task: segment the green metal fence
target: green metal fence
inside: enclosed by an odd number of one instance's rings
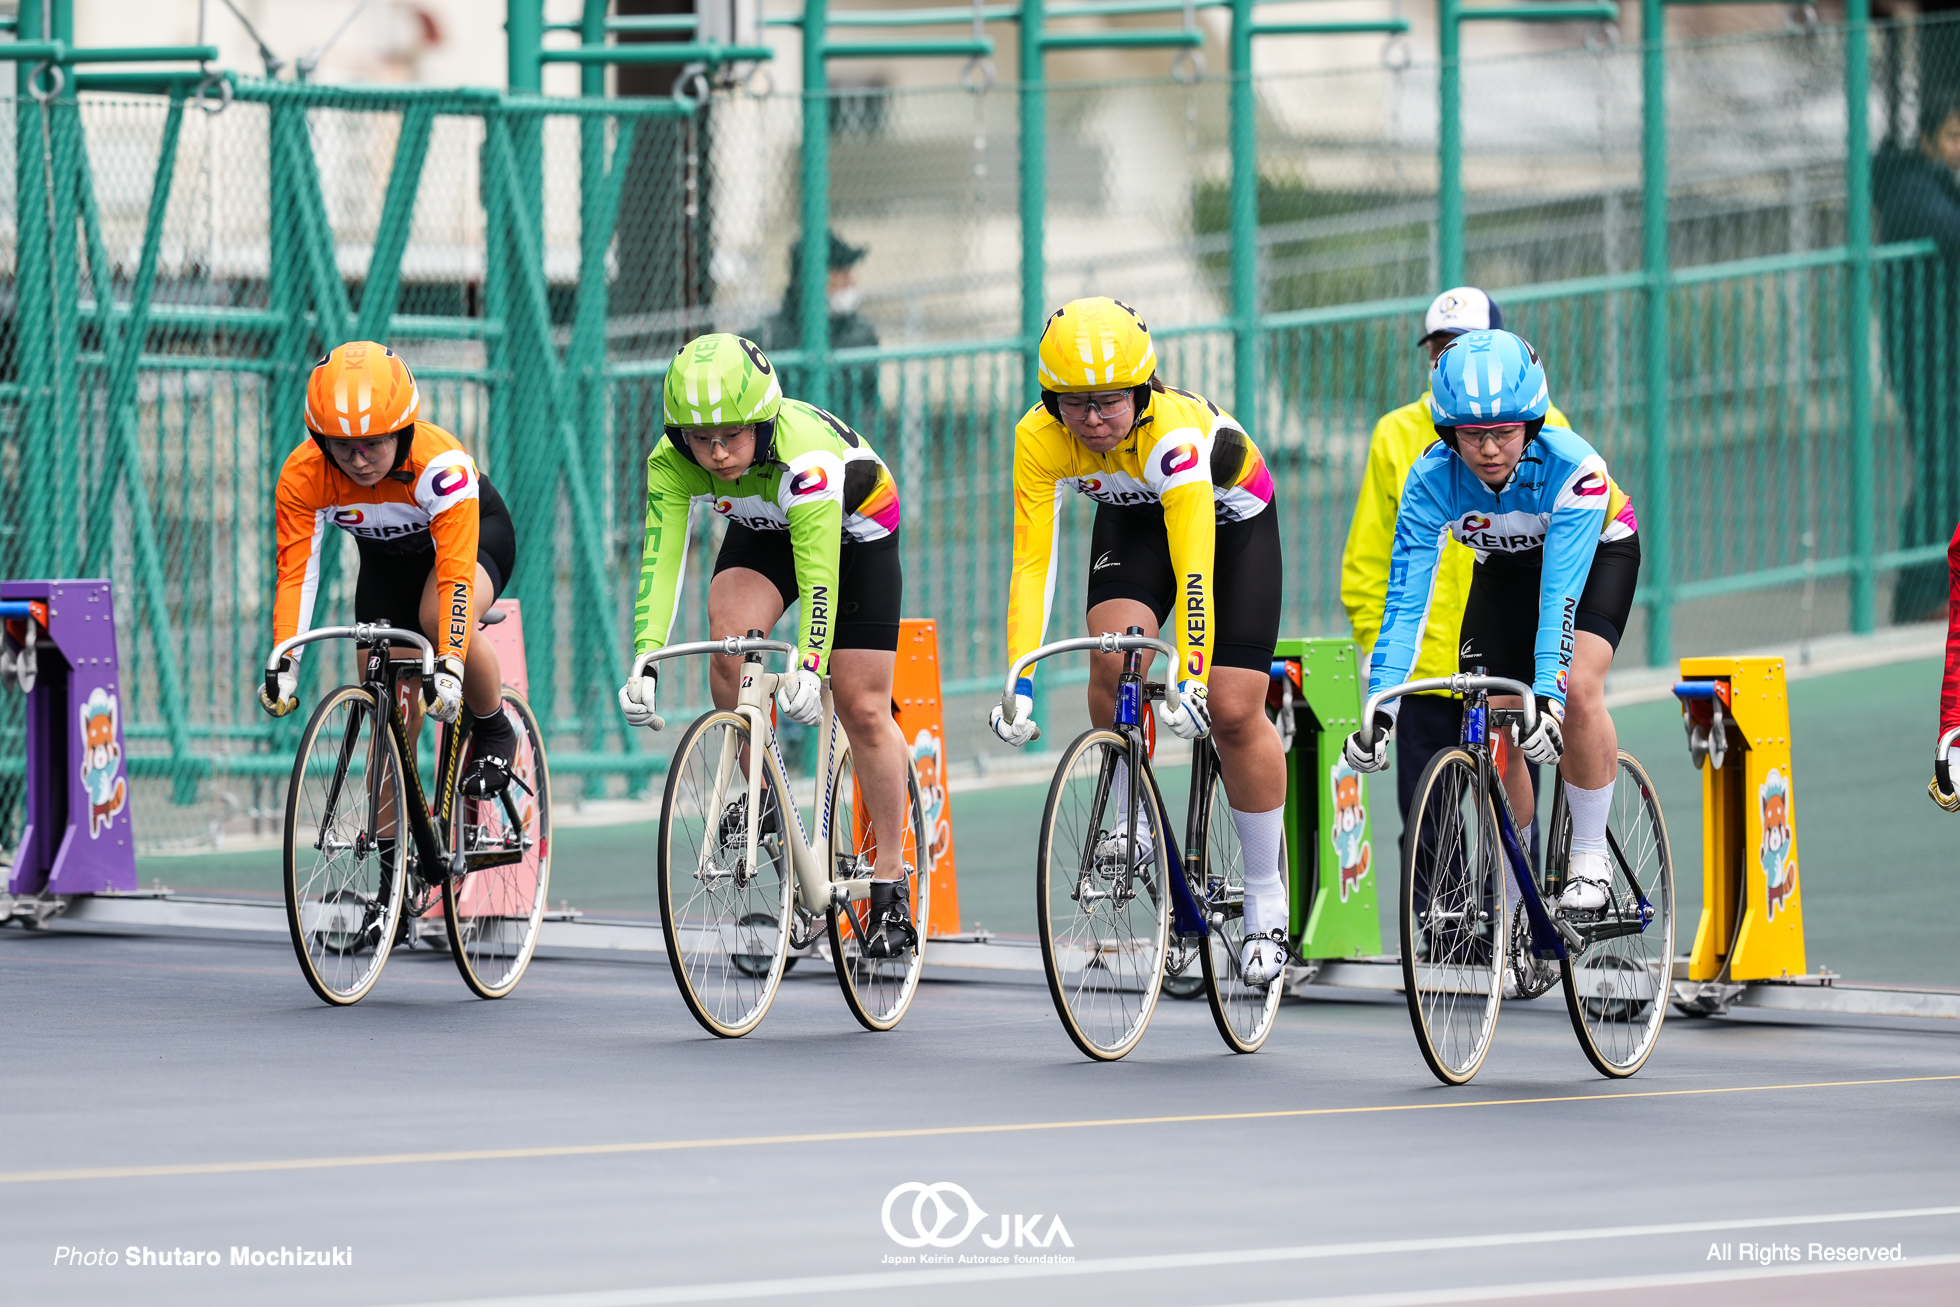
[[[1434,64],[1254,79],[1243,56],[1254,10],[1234,3],[1234,72],[1215,78],[876,93],[875,111],[839,117],[821,79],[793,96],[719,87],[702,99],[549,99],[521,92],[326,87],[76,67],[64,86],[27,65],[0,144],[0,222],[11,223],[0,356],[0,575],[107,574],[116,579],[142,837],[152,847],[272,830],[297,724],[260,715],[252,692],[269,637],[272,479],[296,442],[305,372],[324,347],[355,335],[387,338],[413,362],[438,420],[470,446],[515,511],[533,700],[550,725],[554,768],[593,795],[635,790],[662,767],[665,742],[623,732],[612,698],[629,650],[646,458],[667,358],[681,338],[756,322],[791,245],[808,252],[803,347],[778,354],[792,393],[824,394],[887,458],[902,487],[907,610],[939,619],[954,757],[980,754],[978,718],[1003,661],[1013,424],[1029,404],[1030,333],[1050,297],[1122,292],[1153,317],[1165,378],[1232,404],[1269,455],[1283,516],[1288,632],[1344,632],[1337,567],[1373,419],[1421,393],[1418,316],[1454,259],[1545,352],[1559,402],[1635,496],[1648,560],[1627,662],[1764,637],[1871,628],[1897,569],[1938,557],[1959,502],[1938,427],[1953,303],[1946,265],[1931,242],[1875,244],[1865,168],[1868,51],[1859,25],[1671,47],[1605,48],[1455,65],[1458,126]],[[824,215],[966,250],[941,268],[898,257],[869,289],[885,346],[830,350],[819,292]],[[1054,625],[1073,626],[1086,564],[1087,511],[1069,507]],[[321,620],[351,611],[352,549],[329,552]],[[1916,95],[1910,76],[1872,106],[1895,139]],[[818,205],[801,121],[816,105],[826,123]],[[18,702],[0,699],[0,765],[19,770]],[[1926,44],[1922,28],[1886,28],[1878,61]],[[1584,112],[1521,95],[1530,86],[1585,89]],[[705,586],[697,582],[681,634],[704,629]],[[699,681],[666,688],[681,709],[706,701]],[[694,559],[711,558],[718,525],[699,521]],[[1478,108],[1538,103],[1538,121]],[[340,670],[309,659],[307,692]]]

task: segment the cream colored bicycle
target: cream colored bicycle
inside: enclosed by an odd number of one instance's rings
[[[796,657],[796,647],[753,630],[747,637],[677,644],[639,655],[632,675],[645,677],[659,661],[707,654],[744,657],[738,705],[701,714],[684,733],[668,771],[658,839],[658,876],[662,923],[670,965],[689,1009],[705,1028],[723,1038],[744,1036],[762,1022],[796,951],[828,951],[847,1002],[858,1021],[872,1030],[889,1030],[900,1022],[915,994],[922,967],[931,880],[930,849],[916,776],[908,775],[908,818],[902,839],[915,942],[907,954],[889,959],[866,955],[861,943],[871,937],[869,898],[878,834],[871,829],[868,804],[859,801],[850,751],[835,713],[829,677],[824,680],[813,811],[809,825],[795,801],[774,725],[772,697],[783,674],[764,669],[765,652]]]

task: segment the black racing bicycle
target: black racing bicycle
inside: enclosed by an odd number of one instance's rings
[[[433,701],[434,647],[421,635],[383,622],[319,629],[280,643],[267,663],[267,694],[277,695],[276,677],[294,648],[321,641],[352,639],[365,655],[364,683],[337,687],[323,696],[302,733],[287,794],[284,842],[284,887],[291,939],[303,973],[318,997],[337,1007],[356,1003],[372,989],[411,919],[441,915],[446,943],[467,986],[481,998],[501,998],[516,988],[534,952],[547,900],[550,865],[550,790],[542,732],[524,696],[505,686],[502,707],[518,739],[506,791],[492,799],[471,799],[459,789],[470,749],[469,713],[442,730],[431,801],[415,761],[415,715]],[[392,656],[391,643],[417,646],[420,658]],[[430,699],[414,705],[414,677]],[[492,609],[483,625],[503,620]]]

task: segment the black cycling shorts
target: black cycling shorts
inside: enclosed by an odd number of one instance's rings
[[[1539,621],[1541,566],[1520,564],[1494,556],[1475,565],[1461,629],[1460,670],[1470,672],[1481,665],[1486,673],[1531,684],[1535,679],[1535,650]],[[1575,629],[1595,634],[1617,649],[1631,613],[1641,559],[1638,535],[1598,545],[1574,619]]]
[[[1250,519],[1216,524],[1211,602],[1214,623],[1211,664],[1269,672],[1278,633],[1283,592],[1283,560],[1275,506],[1271,505]],[[1113,599],[1132,599],[1150,606],[1161,629],[1168,620],[1181,588],[1172,564],[1163,512],[1159,505],[1120,507],[1098,504],[1093,526],[1086,609]]]
[[[831,649],[870,649],[896,652],[898,646],[903,587],[898,534],[894,533],[877,541],[860,542],[846,536],[839,550],[837,612],[832,627]],[[730,521],[713,569],[715,576],[730,568],[746,568],[760,573],[775,585],[786,609],[800,598],[791,539],[788,530],[758,530]]]
[[[433,540],[424,534],[417,545],[406,549],[377,543],[358,542],[360,565],[354,600],[356,622],[386,621],[397,626],[418,630],[423,593],[437,562]],[[479,539],[477,562],[489,575],[492,593],[478,600],[479,611],[485,610],[507,586],[517,561],[514,525],[504,501],[486,476],[479,482]]]

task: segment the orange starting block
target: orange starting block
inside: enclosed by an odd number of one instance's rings
[[[936,623],[930,619],[903,619],[893,685],[895,717],[910,745],[934,861],[927,921],[927,936],[957,935],[960,930],[955,855],[946,771],[940,667],[937,656]]]

